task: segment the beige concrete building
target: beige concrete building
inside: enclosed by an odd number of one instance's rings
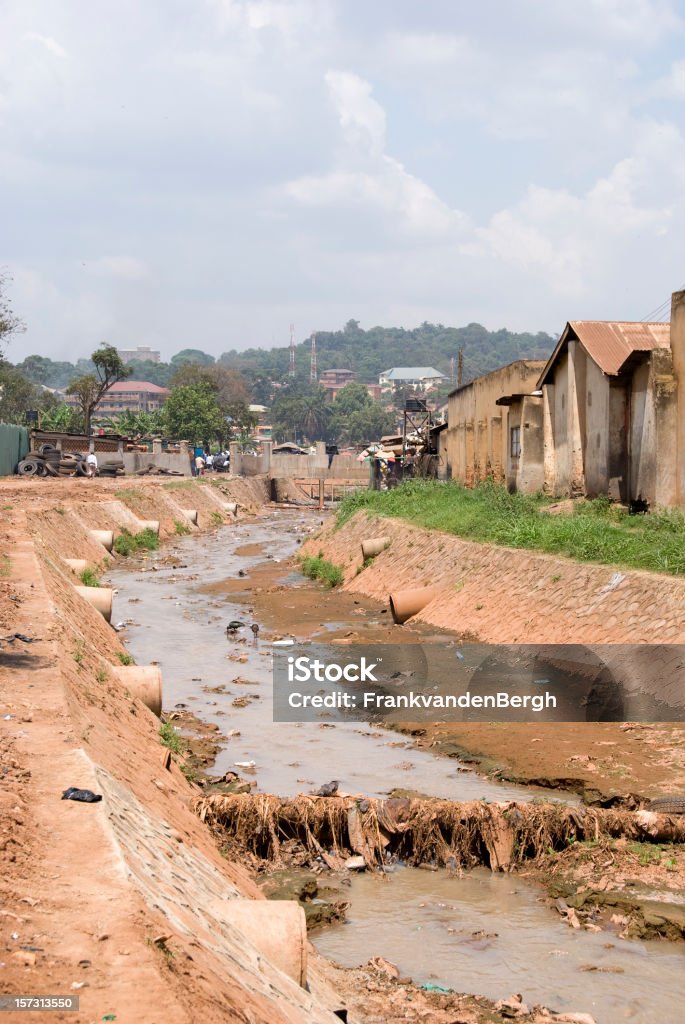
[[[524,404],[523,398],[530,399],[537,387],[537,382],[544,365],[544,361],[518,360],[454,390],[448,397],[448,428],[446,432],[446,464],[441,467],[441,474],[469,486],[487,478],[515,486],[521,476],[522,452],[542,451],[542,420],[539,412],[534,416],[535,398]],[[536,477],[532,457],[525,473],[526,489],[536,490],[543,483],[541,453]]]
[[[537,384],[542,391],[544,430],[544,490],[558,496],[586,495],[590,497],[604,494],[627,503],[641,499],[655,506],[685,505],[685,291],[673,294],[671,324],[569,321]]]

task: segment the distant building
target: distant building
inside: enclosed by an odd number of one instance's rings
[[[509,475],[517,470],[521,450],[524,445],[534,447],[530,438],[535,437],[535,448],[540,450],[540,458],[533,464],[529,463],[529,485],[526,489],[535,490],[542,487],[542,410],[526,411],[525,427],[521,430],[520,409],[516,410],[516,423],[510,423],[510,411],[501,396],[508,394],[511,398],[527,396],[535,392],[539,376],[545,365],[543,361],[518,360],[451,391],[448,399],[447,430],[440,436],[445,448],[445,462],[440,468],[440,474],[469,486],[486,479],[517,484]],[[510,461],[510,450],[515,453],[514,469]],[[539,406],[541,400],[537,397],[534,402]]]
[[[324,389],[326,393],[326,401],[332,401],[336,398],[337,392],[348,384],[356,381],[356,374],[353,370],[338,368],[324,370],[319,377],[319,383]]]
[[[426,391],[448,380],[447,376],[433,367],[394,367],[380,374],[379,379],[380,388],[389,388],[397,385],[414,388],[420,388]]]
[[[382,389],[380,384],[367,384],[366,386],[369,396],[376,401],[380,401],[382,393]]]
[[[115,416],[128,411],[135,413],[143,412],[147,413],[159,410],[169,394],[169,390],[158,386],[150,382],[142,381],[125,380],[114,384],[105,394],[95,410],[98,416]]]
[[[145,346],[140,346],[134,349],[123,349],[117,348],[117,352],[124,363],[127,363],[133,360],[143,361],[147,361],[156,363],[160,363],[160,352]]]

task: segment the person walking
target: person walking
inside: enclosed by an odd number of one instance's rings
[[[94,452],[90,451],[86,458],[87,477],[92,478],[96,476],[98,471],[98,465],[97,458]]]
[[[200,455],[196,455],[195,461],[196,475],[201,477],[204,476],[205,464],[205,459]]]

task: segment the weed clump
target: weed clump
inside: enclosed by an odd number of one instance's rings
[[[94,570],[88,567],[80,573],[80,579],[83,585],[87,587],[100,587],[101,585],[98,577]]]
[[[180,536],[186,535],[191,532],[190,528],[187,523],[177,519],[178,520],[174,520],[175,533]]]
[[[126,557],[141,550],[156,550],[158,547],[158,538],[155,532],[151,529],[147,528],[135,534],[131,533],[128,529],[124,528],[119,535],[115,538],[113,548],[116,553]]]
[[[117,651],[116,656],[121,664],[124,666],[130,666],[135,664],[135,660],[131,654],[127,652],[123,651]]]
[[[179,754],[183,754],[185,750],[185,744],[171,723],[165,722],[160,725],[160,742],[174,753]]]
[[[307,556],[301,559],[301,569],[304,575],[312,579],[320,579],[329,590],[344,583],[344,575],[342,569],[338,566],[320,556]]]

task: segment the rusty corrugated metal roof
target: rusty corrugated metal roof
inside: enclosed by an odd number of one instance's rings
[[[547,363],[538,382],[538,388],[542,386],[562,349],[571,336],[576,337],[584,349],[606,375],[617,375],[627,360],[634,352],[670,348],[670,324],[664,323],[589,321],[578,320],[568,322],[554,351]]]

